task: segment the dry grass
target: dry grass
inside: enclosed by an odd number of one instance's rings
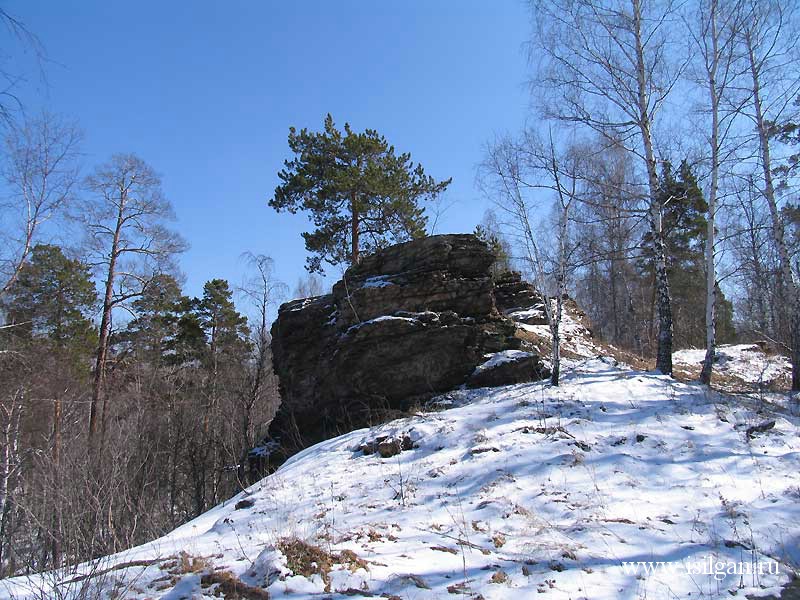
[[[183,550],[177,557],[174,563],[168,571],[172,574],[178,574],[197,573],[208,570],[212,567],[211,561],[206,557],[190,555]]]
[[[494,584],[500,584],[508,582],[508,576],[503,570],[497,570],[492,576],[490,581]]]
[[[362,569],[369,570],[368,564],[351,550],[343,550],[338,553],[331,553],[319,547],[296,538],[285,538],[278,541],[276,545],[277,549],[286,556],[288,568],[296,575],[300,575],[309,578],[315,575],[319,575],[325,584],[325,591],[330,593],[330,573],[335,565],[343,565],[352,572]]]
[[[217,586],[213,592],[215,596],[223,598],[227,600],[269,600],[269,595],[266,590],[248,585],[243,582],[231,572],[227,571],[213,571],[202,576],[200,584],[204,587],[208,587]]]
[[[749,382],[730,374],[723,374],[714,369],[712,373],[711,387],[716,390],[728,393],[752,393],[760,391],[782,392],[789,391],[791,384],[791,379],[789,375],[779,377],[763,385]],[[682,365],[674,367],[674,376],[676,380],[689,383],[698,382],[701,369],[700,366],[693,366]]]

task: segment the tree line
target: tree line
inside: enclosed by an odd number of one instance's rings
[[[112,553],[162,534],[233,495],[253,480],[246,456],[262,437],[278,402],[277,384],[271,369],[268,316],[274,302],[284,294],[268,256],[248,256],[251,278],[237,291],[224,279],[209,279],[200,297],[190,298],[183,293],[175,258],[187,245],[169,226],[173,211],[154,169],[136,155],[120,153],[83,178],[78,164],[80,135],[76,127],[53,115],[46,114],[8,127],[4,171],[8,202],[3,211],[6,242],[2,259],[0,349],[0,576],[37,571]],[[47,242],[66,229],[79,242],[68,246]],[[248,307],[249,320],[235,304],[236,291]]]
[[[797,5],[773,0],[697,0],[680,4],[669,0],[531,0],[534,32],[530,45],[532,73],[530,84],[537,125],[518,134],[502,135],[489,145],[480,178],[522,260],[558,312],[564,292],[574,293],[606,340],[644,356],[655,356],[657,370],[672,374],[672,349],[689,346],[707,348],[700,378],[705,384],[711,381],[716,344],[733,339],[733,306],[740,338],[766,340],[775,350],[792,355],[792,389],[800,389],[800,298],[798,294],[796,178],[800,84]],[[553,319],[554,362],[558,362],[558,319]]]
[[[676,4],[668,0],[532,0],[535,29],[531,47],[536,127],[499,137],[488,145],[478,180],[495,205],[476,230],[499,256],[494,271],[521,268],[545,295],[552,337],[552,383],[558,384],[563,299],[572,293],[589,315],[603,340],[654,361],[663,374],[672,374],[672,348],[694,346],[708,349],[700,380],[711,382],[715,345],[736,339],[765,339],[793,357],[793,387],[799,387],[800,300],[797,288],[799,206],[794,202],[800,101],[794,6],[772,0],[705,0]],[[184,294],[176,262],[186,244],[171,227],[172,208],[155,170],[135,154],[117,154],[85,176],[79,164],[81,136],[77,126],[50,114],[19,121],[8,110],[2,174],[7,194],[0,216],[5,241],[0,254],[0,576],[35,571],[95,557],[156,537],[233,494],[259,474],[248,472],[248,452],[260,441],[279,400],[270,357],[269,318],[272,305],[285,291],[266,256],[248,255],[251,278],[237,291],[224,279],[210,279],[196,299]],[[450,179],[436,180],[374,130],[338,129],[329,114],[320,132],[289,129],[290,158],[278,174],[280,182],[268,202],[275,211],[307,211],[314,229],[304,234],[309,274],[298,282],[295,297],[322,293],[316,272],[358,263],[363,255],[392,243],[427,235],[435,226],[426,212],[450,185]],[[63,230],[81,243],[56,243]]]

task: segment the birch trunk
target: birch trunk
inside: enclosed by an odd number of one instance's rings
[[[772,225],[772,233],[778,251],[783,288],[789,296],[787,299],[791,313],[791,332],[792,391],[800,391],[800,297],[798,293],[798,284],[794,276],[785,240],[785,228],[778,208],[773,179],[768,128],[763,111],[761,92],[760,69],[756,59],[752,37],[748,31],[745,37],[749,68],[752,79],[752,94],[764,179],[764,187],[763,194],[768,204]]]
[[[559,217],[559,237],[558,241],[559,247],[557,281],[557,292],[555,306],[555,313],[550,320],[552,339],[552,356],[551,385],[559,386],[560,376],[560,325],[562,320],[563,300],[566,290],[566,239],[568,223],[568,208],[562,204]]]
[[[10,500],[14,489],[14,477],[20,461],[19,453],[20,421],[22,409],[22,390],[17,390],[12,396],[8,405],[0,407],[3,413],[3,424],[2,433],[3,437],[2,452],[0,456],[0,568],[7,559],[5,554],[6,546],[3,542],[7,539],[6,531],[8,527],[12,504]],[[9,547],[11,551],[13,561],[13,548]]]
[[[673,323],[671,305],[671,297],[666,264],[666,250],[664,240],[661,208],[658,193],[659,187],[656,160],[653,146],[647,89],[647,78],[642,37],[642,23],[641,0],[632,0],[634,19],[634,30],[636,62],[637,97],[639,121],[638,125],[644,147],[649,193],[649,219],[653,244],[655,280],[655,300],[658,323],[656,368],[665,375],[672,375],[672,357]]]
[[[706,352],[700,375],[700,382],[706,385],[710,385],[712,374],[716,340],[716,282],[715,259],[715,225],[716,203],[718,189],[720,160],[719,147],[719,100],[717,86],[717,71],[720,57],[719,52],[717,24],[717,0],[712,0],[710,11],[710,31],[712,47],[712,60],[707,70],[711,113],[711,179],[708,202],[707,227],[707,235],[705,252],[706,270]]]

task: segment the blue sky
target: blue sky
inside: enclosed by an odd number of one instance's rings
[[[240,283],[244,268],[240,255],[246,251],[270,255],[275,260],[278,276],[292,288],[302,273],[306,255],[300,233],[308,227],[303,215],[277,214],[267,206],[284,159],[290,157],[286,139],[289,126],[320,128],[328,111],[341,126],[348,120],[355,129],[375,128],[401,151],[407,151],[436,178],[454,177],[445,202],[453,206],[441,217],[438,232],[472,231],[488,204],[474,185],[475,168],[494,133],[521,128],[528,114],[527,69],[523,44],[531,29],[523,0],[482,1],[462,0],[244,2],[84,0],[80,2],[8,0],[2,5],[38,35],[49,57],[46,85],[31,75],[23,94],[27,109],[38,105],[77,118],[86,135],[85,162],[88,169],[117,152],[135,152],[162,173],[164,189],[177,214],[176,227],[192,246],[180,260],[188,294],[199,294],[204,281],[218,276]]]

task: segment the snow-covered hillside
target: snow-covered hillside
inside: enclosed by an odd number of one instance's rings
[[[494,599],[517,598],[716,598],[777,593],[800,563],[800,418],[790,403],[788,409],[717,394],[655,374],[630,370],[611,359],[591,359],[572,365],[557,390],[543,382],[447,394],[426,412],[369,430],[359,430],[308,449],[248,491],[156,541],[68,573],[0,582],[3,598],[55,597],[54,583],[67,598],[95,590],[104,598],[256,598],[344,598],[382,597],[406,600],[459,597]],[[389,453],[414,446],[386,459],[376,449]],[[732,568],[749,574],[724,574]]]
[[[753,389],[763,389],[788,387],[791,381],[791,365],[789,359],[785,356],[766,353],[758,344],[740,344],[736,345],[721,345],[716,348],[714,367],[717,378],[715,382],[721,387],[741,388],[742,384]],[[686,349],[674,353],[673,358],[675,368],[693,376],[698,375],[705,356],[705,349]]]

